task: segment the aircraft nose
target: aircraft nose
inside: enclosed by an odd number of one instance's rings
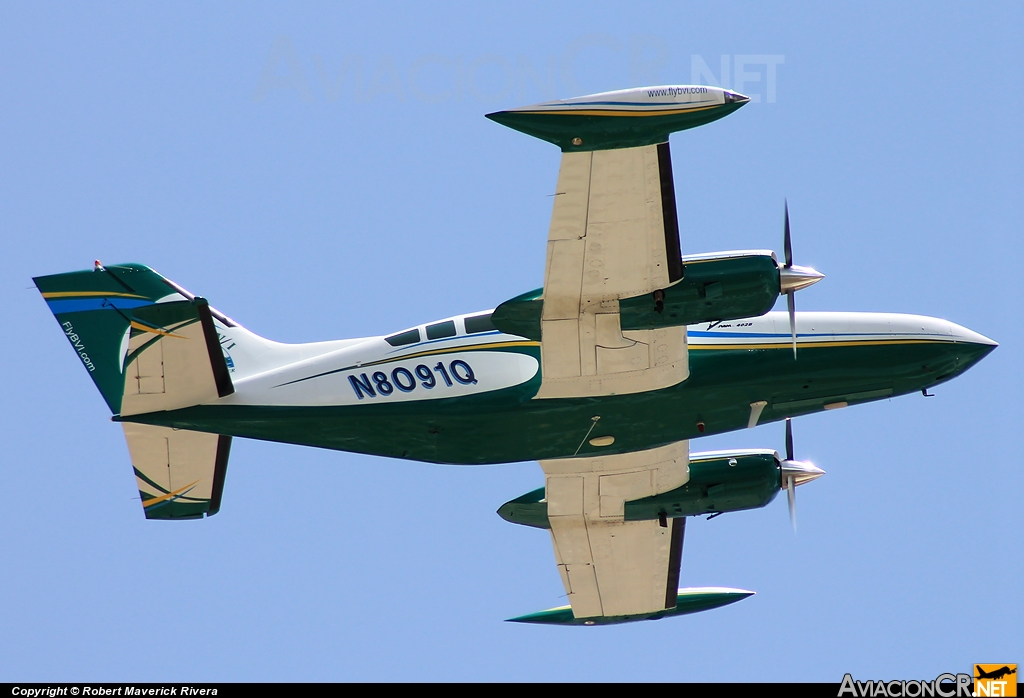
[[[942,383],[967,371],[996,348],[997,343],[988,337],[946,320],[931,317],[907,315],[891,315],[890,320],[890,329],[909,339],[921,339],[922,372],[919,377],[930,387]]]
[[[956,340],[958,348],[958,361],[960,373],[976,364],[995,349],[999,345],[994,340],[964,327],[951,323],[951,333]]]
[[[950,323],[951,334],[955,337],[956,341],[986,346],[989,347],[988,352],[998,346],[998,343],[987,337],[962,326],[960,326],[954,323]]]
[[[750,101],[750,97],[732,91],[726,90],[724,93],[724,99],[726,104],[736,103],[743,104]]]

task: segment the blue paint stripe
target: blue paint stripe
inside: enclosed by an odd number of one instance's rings
[[[126,310],[152,304],[151,300],[141,299],[111,298],[77,298],[71,299],[46,300],[50,309],[55,315],[87,311],[101,310],[118,308]]]
[[[818,338],[864,337],[903,337],[907,336],[922,337],[948,337],[948,335],[937,335],[930,333],[901,333],[871,332],[869,333],[798,333],[797,337]],[[791,339],[791,333],[765,333],[743,332],[712,332],[689,330],[687,335],[697,337],[739,339],[744,338],[770,338]]]

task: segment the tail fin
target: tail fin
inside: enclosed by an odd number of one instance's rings
[[[234,323],[210,308],[207,300],[195,297],[143,265],[102,266],[97,262],[95,269],[35,278],[35,283],[113,413],[127,415],[180,408],[212,401],[232,393],[234,389],[213,319],[215,314],[221,327],[234,327]],[[155,519],[189,519],[216,514],[220,507],[231,437],[161,427],[124,423],[124,429],[146,518]]]
[[[209,403],[234,392],[233,373],[238,380],[292,362],[331,352],[359,339],[296,345],[279,344],[252,334],[209,306],[205,299],[196,297],[147,267],[133,264],[104,267],[97,262],[95,269],[34,278],[36,285],[113,413],[126,416]],[[125,422],[124,429],[146,518],[153,519],[187,519],[213,515],[219,511],[232,437]]]
[[[214,313],[222,325],[233,326],[231,321],[212,310],[205,299],[195,297],[147,267],[133,264],[104,267],[97,262],[95,270],[36,277],[34,281],[112,412],[123,415],[179,408],[210,401],[231,394],[234,389],[213,321]]]

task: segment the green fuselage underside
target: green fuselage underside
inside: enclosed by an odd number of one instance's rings
[[[368,454],[446,464],[484,464],[635,451],[705,435],[723,433],[747,427],[753,401],[767,401],[758,424],[816,412],[842,403],[855,404],[915,392],[956,377],[987,354],[993,347],[962,342],[912,341],[820,347],[802,345],[795,361],[789,345],[768,349],[690,349],[690,378],[675,386],[655,392],[594,398],[534,400],[541,376],[519,386],[481,395],[405,403],[307,407],[209,405],[123,418],[129,421]],[[588,440],[601,436],[614,436],[613,445],[595,448]]]

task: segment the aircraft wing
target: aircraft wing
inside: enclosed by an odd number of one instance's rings
[[[652,308],[656,302],[653,294],[683,277],[669,143],[665,143],[607,150],[563,152],[548,240],[541,328],[542,383],[537,398],[576,397],[643,392],[675,385],[688,376],[686,332],[682,326],[651,330],[621,332],[619,299],[650,295]]]
[[[493,121],[560,146],[562,158],[549,234],[541,322],[542,383],[536,398],[582,397],[643,392],[672,386],[688,378],[685,326],[621,332],[619,300],[649,296],[652,308],[661,313],[659,294],[683,276],[668,134],[716,121],[739,108],[750,99],[729,90],[704,86],[664,86],[615,91],[543,103],[487,114]]]
[[[614,455],[539,461],[546,477],[547,512],[556,560],[575,618],[630,616],[676,608],[685,518],[637,521],[624,521],[624,502],[663,493],[681,486],[689,479],[687,440],[650,450]]]

